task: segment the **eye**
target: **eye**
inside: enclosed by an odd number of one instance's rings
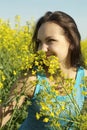
[[[47,43],[52,43],[56,41],[55,39],[49,39],[48,38]]]

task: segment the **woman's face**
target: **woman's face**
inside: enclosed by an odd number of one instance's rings
[[[60,62],[66,62],[68,55],[69,46],[70,44],[66,39],[64,35],[64,32],[62,28],[58,25],[54,23],[50,22],[45,22],[47,23],[42,24],[38,31],[37,37],[37,41],[39,45],[38,50],[42,50],[46,52],[46,56],[48,57],[49,56],[54,55],[58,57]]]

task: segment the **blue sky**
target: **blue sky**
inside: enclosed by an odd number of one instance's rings
[[[20,15],[21,17],[21,24],[24,25],[25,25],[26,21],[32,20],[31,19],[32,17],[36,20],[40,17],[47,11],[54,11],[58,10],[63,11],[67,13],[73,17],[76,22],[78,27],[81,34],[82,39],[83,39],[87,38],[87,0],[0,0],[0,18],[4,19],[5,20],[9,19],[12,24],[14,20],[14,18],[16,15]]]

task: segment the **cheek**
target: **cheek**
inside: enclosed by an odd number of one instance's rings
[[[68,48],[57,48],[54,50],[54,54],[61,60],[63,60],[67,58],[68,54]]]
[[[61,50],[56,46],[50,46],[49,49],[49,51],[53,53],[53,55],[58,56],[56,57],[60,57],[61,53]]]
[[[49,49],[49,51],[53,53],[54,54],[58,52],[58,48],[54,46],[50,46]]]
[[[60,46],[58,45],[54,46],[56,45],[50,45],[49,47],[49,51],[50,51],[55,55],[61,59],[62,58],[63,58],[67,57],[69,48],[69,45],[65,46],[67,45]]]
[[[53,53],[57,53],[61,52],[61,48],[62,49],[60,46],[56,45],[50,45],[49,48],[49,50],[53,52]]]

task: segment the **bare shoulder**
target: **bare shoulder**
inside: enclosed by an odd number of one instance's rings
[[[85,76],[87,76],[87,70],[85,68]]]

